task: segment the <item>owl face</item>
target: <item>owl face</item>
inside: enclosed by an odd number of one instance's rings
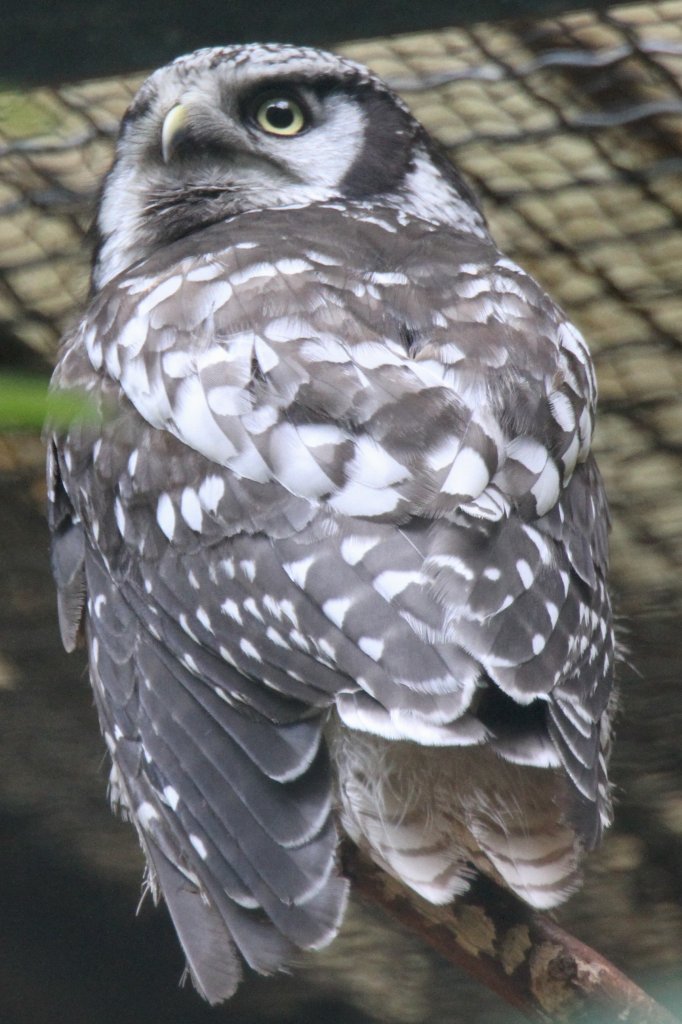
[[[364,67],[325,52],[296,46],[251,46],[197,51],[156,72],[145,82],[125,116],[118,142],[115,162],[105,184],[98,222],[99,244],[93,275],[94,288],[171,241],[244,212],[283,206],[298,207],[331,200],[398,203],[413,215],[449,222],[482,232],[484,224],[468,189],[399,99]]]

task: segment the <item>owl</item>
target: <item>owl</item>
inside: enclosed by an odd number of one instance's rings
[[[596,393],[593,366],[581,335],[532,278],[497,250],[472,191],[398,97],[361,64],[313,49],[278,44],[201,49],[151,74],[123,118],[113,165],[102,187],[89,307],[63,343],[52,388],[84,397],[87,413],[48,427],[49,514],[61,633],[67,651],[84,643],[101,727],[111,758],[111,799],[135,825],[147,862],[149,888],[167,903],[195,985],[211,1003],[233,994],[245,964],[266,974],[331,941],[340,927],[348,893],[336,854],[341,829],[394,878],[435,904],[451,902],[481,871],[538,909],[555,907],[578,885],[581,854],[596,844],[611,815],[607,769],[615,640],[606,582],[608,511],[591,448]]]

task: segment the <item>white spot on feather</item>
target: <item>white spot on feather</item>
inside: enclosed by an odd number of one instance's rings
[[[565,467],[564,482],[567,482],[575,468],[580,449],[580,442],[577,434],[574,434],[569,445],[562,456],[562,461]]]
[[[239,607],[237,603],[233,599],[227,598],[222,603],[220,607],[222,612],[230,617],[240,625],[242,625],[243,621]]]
[[[533,654],[537,656],[544,649],[546,642],[545,638],[540,634],[535,634],[532,638],[532,646]]]
[[[255,579],[256,571],[256,566],[255,561],[247,559],[239,561],[239,567],[241,571],[251,583]]]
[[[457,437],[448,437],[437,446],[426,458],[428,465],[435,471],[439,471],[452,464],[461,446],[461,440]]]
[[[310,650],[310,644],[308,638],[305,636],[297,629],[292,629],[289,635],[292,642],[297,646],[306,652]]]
[[[286,616],[293,626],[298,627],[299,623],[297,613],[292,601],[288,599],[285,599],[280,602],[280,608],[283,615]]]
[[[227,663],[235,667],[237,667],[234,659],[230,651],[221,644],[219,647],[219,653],[222,659]],[[220,687],[214,687],[214,690],[218,696],[225,700],[227,699],[223,691]]]
[[[406,275],[400,272],[384,272],[376,271],[369,274],[370,279],[374,284],[383,286],[398,285],[408,285],[410,282]]]
[[[219,416],[241,416],[249,413],[253,404],[253,399],[250,393],[240,386],[230,385],[219,385],[209,389],[206,396],[208,406],[212,412]]]
[[[233,287],[237,287],[259,277],[271,278],[275,277],[277,272],[275,268],[271,263],[261,262],[256,262],[240,270],[234,271],[230,276],[229,281]]]
[[[421,572],[413,571],[387,570],[378,575],[373,581],[373,586],[386,600],[390,600],[400,594],[410,585],[414,583],[421,584],[425,583],[425,578]]]
[[[322,424],[313,423],[296,426],[297,432],[306,447],[313,449],[324,445],[336,445],[344,443],[348,438],[347,433],[337,426],[333,424]]]
[[[529,490],[535,499],[538,516],[543,516],[551,509],[558,499],[560,487],[560,479],[558,471],[553,461],[548,459],[536,482]]]
[[[167,493],[162,493],[158,499],[156,515],[158,525],[167,538],[172,542],[175,529],[176,521],[174,506],[170,497]]]
[[[333,662],[336,657],[336,649],[326,638],[320,638],[317,642],[317,647],[322,654]]]
[[[252,597],[248,597],[244,600],[243,605],[244,609],[250,613],[255,618],[262,623],[265,621],[261,612],[254,598]]]
[[[355,442],[355,454],[347,469],[350,480],[378,489],[386,487],[405,480],[411,476],[409,469],[390,455],[388,451],[372,438],[366,435],[361,435]]]
[[[205,290],[205,294],[210,302],[211,313],[221,308],[230,300],[233,294],[233,289],[227,280],[219,280]]]
[[[277,621],[281,621],[282,617],[282,611],[280,603],[270,594],[265,594],[262,598],[262,604],[266,611],[277,619]]]
[[[202,860],[206,860],[208,855],[206,847],[204,843],[200,837],[190,832],[189,837],[190,842]]]
[[[182,283],[182,276],[179,274],[174,274],[160,283],[147,294],[139,303],[137,307],[137,314],[144,317],[148,315],[154,308],[166,299],[175,294]]]
[[[188,526],[196,532],[200,532],[202,527],[203,517],[201,506],[197,492],[193,488],[187,487],[182,492],[180,507],[181,513]]]
[[[431,555],[428,560],[429,565],[434,565],[440,568],[450,569],[470,582],[474,577],[474,573],[470,568],[460,557],[452,555]]]
[[[266,637],[273,643],[278,646],[286,649],[290,649],[290,645],[280,633],[274,627],[270,626],[266,630]]]
[[[211,633],[213,632],[210,619],[207,613],[204,608],[200,606],[196,611],[196,617],[199,622],[203,625],[205,629]]]
[[[312,337],[317,333],[307,321],[299,317],[287,316],[274,319],[267,324],[263,331],[265,338],[272,342],[282,343]]]
[[[183,380],[177,392],[173,416],[175,423],[175,433],[183,442],[213,461],[224,464],[233,456],[237,454],[236,448],[217,424],[212,414],[200,379],[195,376]]]
[[[547,461],[548,453],[544,446],[532,438],[521,436],[513,439],[507,446],[507,457],[520,463],[533,474],[540,474]]]
[[[492,283],[489,277],[483,275],[479,275],[467,280],[461,280],[457,282],[457,294],[463,298],[468,299],[475,298],[483,294],[491,292]]]
[[[359,563],[366,554],[381,542],[381,538],[377,536],[350,536],[343,540],[341,546],[341,556],[347,564],[354,566]]]
[[[302,273],[310,269],[309,262],[299,258],[282,258],[275,263],[276,269],[281,273],[286,275]]]
[[[137,819],[142,828],[148,829],[151,822],[159,820],[159,815],[157,811],[151,803],[147,801],[143,801],[137,809]]]
[[[522,583],[525,589],[529,589],[535,579],[531,568],[528,562],[523,559],[516,560],[516,568]]]
[[[375,661],[379,661],[384,651],[384,642],[380,639],[368,637],[360,637],[358,640],[358,647],[366,654]]]
[[[141,316],[134,314],[125,323],[118,334],[116,340],[119,347],[126,349],[128,358],[132,358],[138,355],[142,349],[147,339],[147,332],[148,324]]]
[[[542,563],[546,565],[550,563],[552,559],[552,553],[548,544],[540,532],[527,524],[523,524],[522,529],[526,536],[530,539],[537,549],[541,559]]]
[[[326,601],[322,606],[322,610],[325,616],[338,627],[342,628],[345,617],[353,602],[350,598],[334,598]]]
[[[256,647],[246,638],[241,638],[239,645],[244,654],[256,661],[261,662],[262,658]]]
[[[195,354],[191,351],[182,351],[172,350],[172,351],[164,353],[161,359],[161,363],[164,374],[172,378],[179,379],[183,378],[196,371],[196,359]]]
[[[300,352],[302,357],[308,362],[328,362],[344,364],[350,362],[348,349],[337,339],[331,336],[326,336],[318,331],[314,339],[306,340],[301,344]],[[307,335],[313,334],[312,330],[308,324]],[[301,334],[300,338],[306,338],[306,334]]]
[[[114,512],[117,526],[121,536],[125,536],[126,518],[120,498],[116,497],[114,504]]]
[[[327,266],[338,266],[338,261],[329,255],[318,250],[306,250],[306,255],[309,260]]]
[[[309,570],[316,560],[315,556],[310,556],[295,562],[283,564],[283,569],[294,583],[301,588],[305,588],[306,581]]]
[[[175,788],[169,785],[165,787],[164,786],[163,795],[168,805],[175,811],[177,808],[179,801],[179,795]]]
[[[553,418],[564,432],[571,432],[575,430],[576,424],[576,420],[573,407],[568,397],[564,393],[556,391],[550,394],[549,399],[549,403]]]
[[[204,262],[197,266],[187,272],[184,278],[188,281],[193,282],[212,280],[220,275],[223,271],[223,267],[215,263],[208,263]]]
[[[198,490],[198,496],[202,507],[207,511],[215,514],[217,507],[225,492],[225,485],[224,481],[221,477],[214,475],[206,477],[203,481]]]
[[[268,373],[279,365],[279,357],[275,351],[260,337],[256,336],[254,344],[254,352],[260,368],[263,373]]]
[[[469,447],[465,447],[459,452],[454,461],[451,469],[442,485],[441,490],[445,493],[454,495],[459,494],[474,497],[478,496],[489,483],[490,475],[484,459],[478,452]]]
[[[247,431],[253,435],[258,435],[263,433],[277,422],[279,415],[279,411],[275,405],[263,405],[255,408],[242,417],[242,424]]]
[[[186,613],[181,613],[178,617],[178,622],[183,630],[190,638],[198,643],[198,639],[188,622]],[[194,669],[197,666],[193,662]],[[187,661],[188,655],[185,660]]]
[[[384,344],[377,342],[363,342],[354,346],[352,350],[352,358],[354,363],[366,369],[373,369],[388,365],[398,366],[404,361],[398,355],[391,352]]]
[[[294,425],[282,422],[271,434],[269,452],[271,464],[279,482],[294,495],[307,498],[317,498],[334,490],[334,485],[304,443]]]
[[[380,489],[354,481],[349,483],[340,491],[329,500],[329,506],[339,513],[354,516],[365,516],[369,517],[383,515],[395,510],[400,501],[400,494],[392,488],[387,487]]]

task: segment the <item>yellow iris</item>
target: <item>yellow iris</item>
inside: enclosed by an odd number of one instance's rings
[[[284,97],[270,97],[259,106],[256,113],[256,120],[261,129],[268,133],[283,136],[292,136],[300,133],[306,125],[306,118],[302,109],[294,100]]]

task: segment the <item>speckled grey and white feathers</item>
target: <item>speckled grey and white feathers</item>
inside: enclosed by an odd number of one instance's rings
[[[400,102],[364,68],[321,52],[278,45],[199,51],[153,74],[126,116],[102,199],[91,305],[63,347],[53,387],[84,391],[100,414],[53,433],[50,456],[50,506],[62,633],[69,650],[84,633],[103,732],[112,757],[111,792],[139,829],[154,890],[166,898],[196,985],[213,1002],[235,991],[242,958],[265,973],[334,938],[343,914],[347,888],[336,867],[335,808],[346,831],[388,870],[436,903],[465,890],[473,868],[488,872],[538,908],[556,905],[576,886],[580,851],[596,842],[611,813],[606,771],[614,640],[606,582],[608,519],[602,485],[590,451],[595,402],[593,367],[582,338],[533,280],[496,250],[471,194]],[[292,97],[305,115],[302,131],[283,136],[265,131],[252,114],[264,97]]]

